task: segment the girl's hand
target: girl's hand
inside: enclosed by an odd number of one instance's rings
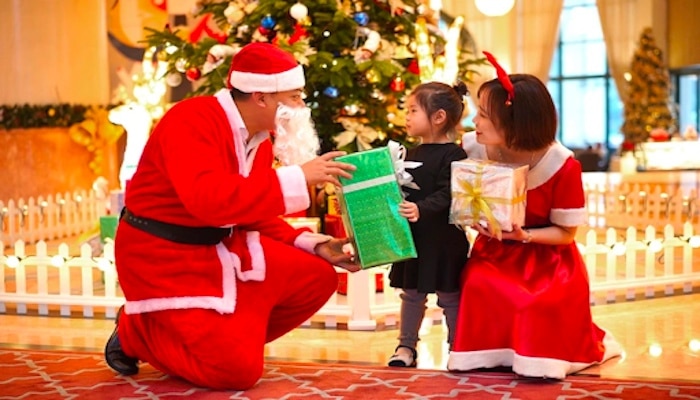
[[[419,209],[417,204],[409,201],[403,200],[399,205],[399,214],[403,217],[407,218],[409,222],[416,222],[420,217]]]

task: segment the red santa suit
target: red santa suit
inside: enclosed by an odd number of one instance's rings
[[[333,266],[313,254],[313,247],[328,237],[294,229],[277,216],[305,209],[311,204],[306,181],[299,165],[272,169],[272,147],[267,132],[256,133],[248,142],[249,134],[228,90],[224,89],[213,96],[191,98],[176,104],[159,122],[150,138],[126,193],[125,205],[131,215],[186,227],[231,227],[231,234],[216,245],[184,244],[164,239],[123,221],[119,224],[115,246],[118,277],[126,299],[124,310],[119,320],[118,331],[124,353],[145,362],[170,375],[183,378],[197,385],[219,389],[245,389],[254,385],[262,374],[264,345],[300,325],[324,305],[337,286],[337,277]],[[265,76],[252,75],[255,79],[246,81],[258,87],[255,91],[271,92],[303,87],[303,73],[300,66],[275,76],[291,87],[268,88]]]
[[[514,372],[526,376],[563,379],[567,375],[621,354],[621,347],[611,334],[593,323],[589,306],[590,293],[586,266],[575,242],[563,245],[551,245],[508,240],[500,241],[478,236],[462,277],[462,292],[454,343],[448,362],[448,369],[461,371],[510,365]],[[580,226],[587,222],[580,164],[573,157],[573,153],[560,144],[555,142],[547,151],[539,163],[528,172],[525,227],[543,227],[555,224],[563,226]],[[464,134],[463,146],[470,158],[488,159],[485,147],[477,142],[473,133]]]

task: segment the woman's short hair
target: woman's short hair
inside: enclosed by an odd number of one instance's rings
[[[498,79],[494,79],[481,85],[477,93],[478,97],[487,96],[487,113],[496,128],[502,129],[505,134],[506,146],[517,150],[532,151],[543,149],[555,141],[558,121],[557,112],[551,96],[543,82],[535,76],[528,74],[509,74],[514,87],[514,96],[509,105],[506,91]]]

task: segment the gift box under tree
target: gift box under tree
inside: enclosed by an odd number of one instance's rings
[[[416,251],[408,221],[398,213],[399,204],[403,199],[397,180],[389,148],[383,147],[350,154],[336,158],[337,161],[349,163],[356,166],[352,179],[340,178],[342,187],[337,189],[342,218],[348,235],[352,241],[358,263],[364,268],[387,264],[416,257]]]
[[[478,222],[487,222],[496,230],[511,231],[513,222],[523,226],[525,219],[526,197],[528,165],[498,163],[486,160],[465,159],[451,163],[451,190],[452,196],[449,220],[453,224],[464,226],[470,226]]]

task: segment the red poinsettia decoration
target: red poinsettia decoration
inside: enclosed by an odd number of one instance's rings
[[[623,152],[630,151],[634,151],[635,147],[635,145],[633,142],[629,141],[623,141],[621,145],[621,149]]]

